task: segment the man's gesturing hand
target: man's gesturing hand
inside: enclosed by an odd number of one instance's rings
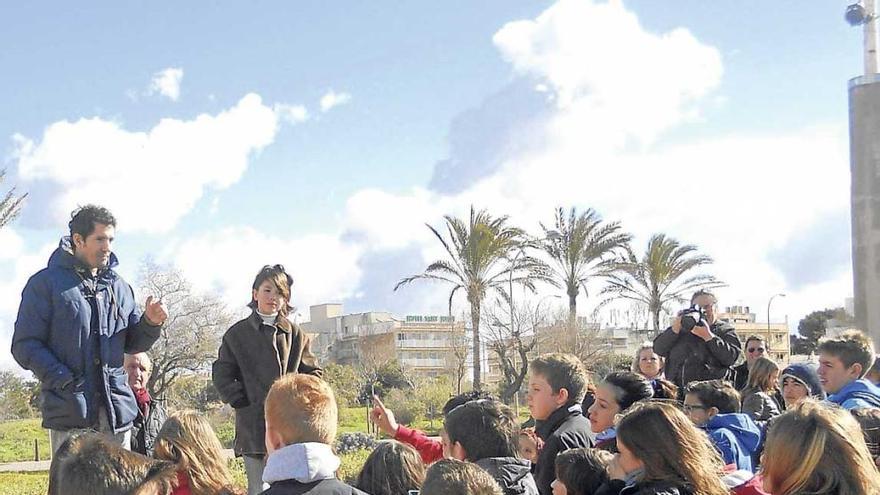
[[[168,316],[167,312],[161,300],[157,299],[154,301],[153,296],[148,296],[145,303],[144,317],[146,318],[148,323],[154,326],[158,326],[163,325]]]
[[[370,413],[371,420],[376,424],[381,431],[392,437],[396,435],[399,426],[391,410],[387,409],[378,397],[374,395],[373,400],[374,405]]]

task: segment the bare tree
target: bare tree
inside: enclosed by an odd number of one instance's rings
[[[446,359],[446,366],[451,372],[457,395],[462,393],[462,383],[467,373],[467,368],[469,353],[469,341],[466,330],[466,323],[457,326],[455,322],[451,322],[451,330],[448,336],[449,351],[444,354]],[[463,316],[462,322],[466,322],[466,317]]]
[[[486,310],[487,330],[487,346],[497,357],[502,376],[499,386],[499,396],[503,402],[510,403],[521,388],[528,371],[529,355],[537,348],[539,329],[547,325],[546,315],[539,312],[537,308],[524,303],[518,308],[505,302],[496,300],[494,305]]]
[[[539,331],[539,344],[541,352],[560,352],[572,354],[578,357],[588,369],[594,369],[596,363],[604,359],[611,350],[611,346],[607,338],[603,337],[598,324],[582,317],[577,318],[572,322],[567,311],[558,311],[550,317],[545,319],[551,323],[541,327]]]
[[[14,187],[4,195],[0,201],[0,228],[1,228],[16,218],[20,212],[27,194],[16,196],[16,187]],[[2,169],[0,172],[0,184],[4,181],[6,170]]]
[[[163,301],[168,311],[169,316],[164,325],[159,339],[149,352],[153,365],[153,371],[147,386],[152,395],[161,396],[181,375],[196,372],[207,372],[216,356],[221,337],[232,323],[232,316],[225,305],[215,296],[194,293],[190,284],[179,270],[168,266],[160,266],[148,260],[142,263],[139,281],[141,292],[151,294]]]

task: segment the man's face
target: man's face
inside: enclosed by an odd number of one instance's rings
[[[124,368],[128,376],[128,382],[133,391],[137,391],[145,388],[151,373],[151,365],[143,355],[126,355],[124,361]]]
[[[698,306],[705,312],[706,318],[707,323],[711,326],[715,321],[715,306],[716,302],[713,296],[706,295],[700,295],[694,300],[694,304]]]
[[[111,225],[99,224],[95,224],[94,231],[84,238],[79,234],[73,234],[72,240],[74,244],[74,254],[85,265],[94,270],[100,269],[108,266],[111,252],[111,245],[114,240],[115,228]]]
[[[695,394],[686,394],[684,405],[684,410],[689,419],[697,426],[703,426],[708,423],[712,416],[710,409],[703,404]]]
[[[820,383],[824,391],[829,394],[835,394],[850,382],[859,378],[861,371],[861,365],[854,363],[851,367],[846,367],[842,361],[836,356],[826,353],[820,353],[818,372]]]
[[[747,342],[746,347],[746,357],[747,365],[750,369],[757,358],[762,357],[766,352],[766,347],[764,342],[756,340],[752,340]]]

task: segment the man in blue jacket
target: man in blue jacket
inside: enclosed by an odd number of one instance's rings
[[[868,336],[857,330],[849,330],[836,337],[826,337],[820,340],[817,352],[819,356],[819,367],[817,371],[822,388],[828,395],[827,400],[846,409],[880,407],[880,388],[863,378],[872,366],[874,361],[873,346]]]
[[[147,351],[158,338],[167,314],[161,302],[148,296],[142,315],[131,287],[113,269],[119,263],[111,251],[116,221],[108,209],[88,204],[74,211],[69,225],[70,237],[64,237],[49,259],[48,266],[30,277],[24,289],[12,340],[12,355],[23,368],[32,371],[41,382],[42,427],[49,429],[53,451],[62,444],[72,430],[90,428],[106,433],[127,449],[130,444],[130,430],[138,409],[123,366],[125,353],[135,353]]]

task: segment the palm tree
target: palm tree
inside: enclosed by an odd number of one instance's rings
[[[594,210],[590,208],[578,215],[575,208],[571,208],[567,219],[562,207],[556,209],[555,228],[550,229],[541,224],[545,236],[542,245],[543,250],[549,255],[553,262],[550,267],[552,276],[558,286],[564,286],[569,300],[569,324],[573,329],[577,314],[577,298],[582,287],[586,294],[586,284],[591,278],[607,276],[615,267],[616,256],[626,251],[632,238],[630,234],[623,232],[619,222],[603,223],[600,215]]]
[[[655,234],[650,240],[642,259],[638,260],[635,254],[629,249],[625,256],[615,264],[616,271],[608,276],[608,285],[601,293],[608,296],[600,305],[604,305],[614,299],[624,299],[637,302],[646,306],[653,318],[654,331],[659,331],[660,311],[670,312],[670,302],[682,303],[686,300],[685,295],[698,288],[709,289],[726,285],[709,274],[685,275],[699,267],[714,263],[709,256],[696,253],[697,248],[693,245],[681,245],[677,240],[667,237],[663,234]]]
[[[445,248],[448,257],[429,264],[424,273],[402,279],[395,285],[394,290],[420,279],[442,281],[452,286],[449,296],[449,309],[451,313],[453,297],[460,289],[464,290],[470,307],[473,330],[473,347],[474,389],[481,389],[481,350],[480,325],[481,305],[488,292],[493,289],[508,301],[510,296],[505,288],[508,283],[518,283],[534,291],[534,279],[546,279],[546,264],[531,256],[525,255],[517,257],[515,263],[506,263],[511,253],[528,247],[524,231],[508,225],[508,216],[493,217],[485,210],[476,211],[471,206],[469,223],[450,215],[444,216],[447,232],[447,238],[431,225],[426,225]]]

